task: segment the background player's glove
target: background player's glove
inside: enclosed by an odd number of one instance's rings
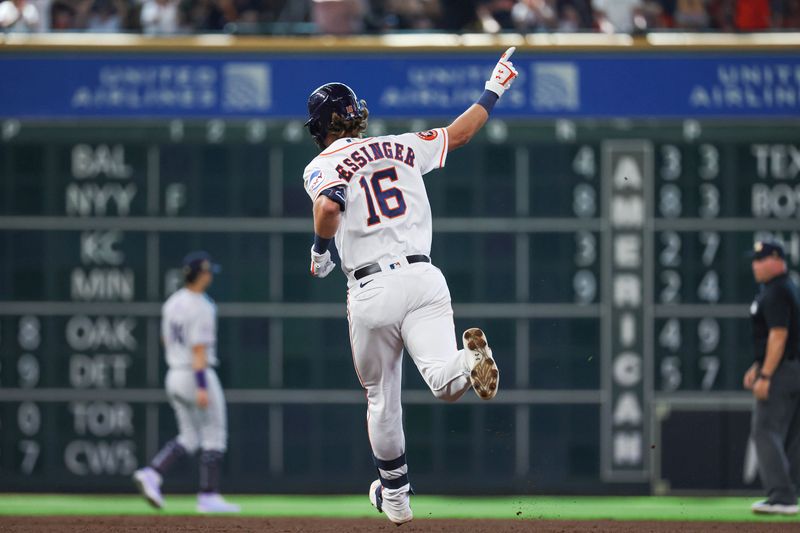
[[[330,251],[328,250],[321,254],[316,253],[312,246],[311,253],[311,260],[310,271],[312,276],[319,278],[324,278],[333,270],[336,265],[331,259]]]
[[[511,46],[501,57],[494,69],[489,80],[485,83],[485,89],[492,91],[500,97],[510,88],[514,80],[518,74],[510,59],[516,48]]]

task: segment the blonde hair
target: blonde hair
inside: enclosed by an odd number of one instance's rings
[[[354,137],[360,137],[363,132],[367,129],[369,112],[365,101],[361,100],[362,111],[360,116],[354,119],[348,120],[343,119],[339,114],[333,113],[331,119],[331,123],[328,128],[328,133],[334,136],[338,139],[344,137],[349,134]]]

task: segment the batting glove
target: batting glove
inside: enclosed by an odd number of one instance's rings
[[[485,89],[492,91],[500,97],[510,88],[514,79],[519,75],[510,60],[511,55],[515,52],[515,47],[510,47],[501,57],[494,69],[490,78],[485,85]]]
[[[312,246],[311,253],[311,259],[310,272],[312,276],[319,278],[324,278],[336,267],[335,263],[331,260],[330,251],[328,250],[321,254],[316,253]]]

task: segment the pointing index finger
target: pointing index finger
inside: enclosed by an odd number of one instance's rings
[[[508,48],[501,57],[501,60],[509,60],[512,55],[515,51],[517,47],[511,46],[513,47]]]

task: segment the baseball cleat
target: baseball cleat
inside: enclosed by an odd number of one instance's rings
[[[133,476],[133,480],[139,491],[153,508],[159,509],[163,509],[163,497],[160,488],[162,481],[161,475],[151,467],[145,467],[134,472]]]
[[[470,328],[464,332],[463,337],[464,353],[467,360],[467,366],[470,371],[470,377],[473,389],[480,398],[486,400],[492,399],[496,394],[499,387],[499,370],[492,356],[492,351],[488,344],[487,339],[483,331],[478,328]]]
[[[794,504],[782,504],[769,502],[768,500],[752,503],[751,508],[752,512],[756,514],[783,515],[794,515],[798,514],[798,505]]]
[[[197,511],[201,513],[236,513],[240,512],[240,507],[239,505],[228,503],[219,493],[199,493],[197,501]]]
[[[401,493],[388,500],[383,498],[383,487],[379,478],[371,484],[369,492],[369,498],[372,505],[380,512],[384,513],[391,522],[398,526],[411,521],[414,517],[409,503],[409,496],[408,492]],[[398,498],[401,501],[393,501]]]

